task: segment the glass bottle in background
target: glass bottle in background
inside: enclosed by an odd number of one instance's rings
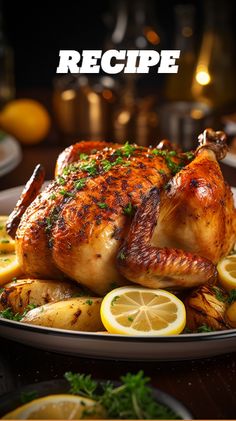
[[[121,88],[119,92],[118,99],[114,116],[114,139],[120,142],[124,142],[128,139],[142,145],[149,144],[156,138],[156,134],[158,122],[158,118],[156,110],[156,103],[157,97],[153,92],[153,87],[144,88],[140,86],[144,81],[141,74],[136,73],[132,74],[122,73],[116,76],[120,82]],[[154,11],[154,2],[151,0],[120,0],[111,3],[111,10],[106,19],[108,28],[110,28],[110,32],[106,39],[104,49],[119,49],[132,50],[153,49],[159,51],[161,38],[160,31],[157,24]],[[152,76],[149,74],[148,79]]]
[[[14,62],[13,53],[12,49],[8,43],[4,33],[4,29],[2,12],[0,7],[0,107],[4,106],[4,104],[13,98],[15,94],[14,79]]]
[[[193,98],[191,90],[193,74],[195,66],[196,58],[194,32],[194,21],[195,9],[193,5],[189,4],[182,4],[176,6],[174,10],[175,14],[175,36],[174,49],[177,49],[181,51],[179,61],[178,59],[179,70],[177,74],[169,74],[167,78],[166,84],[165,99],[172,101],[191,101]]]
[[[195,100],[204,102],[215,109],[220,109],[231,102],[235,101],[235,93],[236,91],[234,62],[235,58],[235,45],[230,22],[232,15],[232,2],[226,2],[222,0],[205,0],[204,4],[205,10],[205,22],[201,45],[192,82],[192,93]]]

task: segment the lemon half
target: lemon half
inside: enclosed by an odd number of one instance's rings
[[[94,401],[90,399],[78,396],[67,394],[58,394],[56,395],[52,395],[34,400],[26,404],[19,407],[13,411],[5,415],[3,419],[48,419],[62,419],[66,420],[75,419],[106,419],[105,410],[98,404]]]
[[[122,287],[113,290],[104,297],[101,307],[101,318],[104,325],[108,332],[116,334],[135,335],[150,336],[179,334],[184,329],[186,322],[186,312],[184,304],[173,294],[164,290],[158,289],[150,289],[135,287]]]
[[[217,268],[221,285],[228,291],[229,291],[236,288],[236,254],[232,254],[225,257],[225,258],[221,259],[217,266]]]

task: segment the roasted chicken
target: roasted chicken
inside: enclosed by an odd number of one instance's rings
[[[60,156],[57,163],[55,179],[30,203],[31,199],[27,202],[27,189],[42,187],[35,176],[24,192],[23,205],[25,209],[16,233],[16,252],[24,273],[35,278],[61,279],[68,277],[87,287],[101,296],[115,285],[126,284],[130,281],[149,287],[183,287],[188,288],[202,284],[215,279],[215,264],[221,257],[228,254],[236,239],[236,216],[231,190],[224,181],[217,159],[223,158],[227,150],[225,134],[208,129],[199,137],[200,145],[194,153],[181,153],[173,149],[168,142],[163,142],[155,148],[147,148],[129,144],[121,145],[102,142],[80,142],[66,149]],[[8,231],[14,234],[12,227],[16,225],[15,215],[19,215],[16,208],[8,222]]]

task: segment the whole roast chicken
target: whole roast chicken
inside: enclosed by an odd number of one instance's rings
[[[39,165],[25,188],[22,195],[8,221],[8,231],[16,240],[16,252],[24,273],[31,277],[45,279],[56,279],[71,278],[99,295],[103,295],[115,286],[125,284],[129,281],[148,287],[157,288],[191,288],[215,279],[216,272],[215,265],[221,258],[229,253],[236,239],[236,213],[230,188],[224,181],[218,162],[225,156],[227,150],[225,134],[208,129],[199,138],[199,146],[194,153],[183,153],[175,150],[168,141],[162,141],[156,148],[149,148],[128,144],[122,145],[103,142],[80,142],[66,149],[58,158],[55,178],[40,194],[40,190],[43,180],[43,170]]]

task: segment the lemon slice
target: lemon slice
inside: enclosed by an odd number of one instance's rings
[[[102,419],[106,418],[105,411],[101,405],[90,399],[78,396],[67,394],[59,394],[57,395],[52,395],[34,400],[26,404],[19,407],[13,411],[3,416],[3,419],[41,419],[62,419],[66,420],[75,419]]]
[[[101,307],[101,318],[104,325],[108,332],[118,334],[150,336],[159,335],[167,335],[178,334],[184,329],[186,321],[186,313],[184,304],[173,294],[164,290],[158,289],[150,289],[135,287],[122,287],[113,290],[104,297]]]
[[[0,252],[2,252],[6,253],[11,252],[15,250],[15,241],[7,234],[6,229],[6,224],[8,217],[9,216],[0,216]]]
[[[227,256],[218,262],[217,268],[221,285],[228,291],[229,291],[236,288],[236,254],[232,254]]]
[[[8,282],[12,280],[13,277],[15,277],[19,276],[22,272],[20,267],[16,256],[15,253],[0,253],[0,285],[3,285]]]

